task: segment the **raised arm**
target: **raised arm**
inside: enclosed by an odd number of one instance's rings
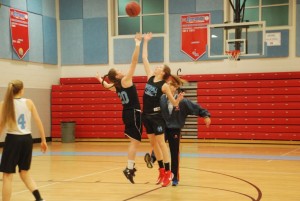
[[[116,91],[115,87],[113,87],[113,84],[110,84],[105,81],[103,83],[103,80],[98,72],[97,71],[96,77],[101,84],[103,84],[104,87],[112,91]]]
[[[145,71],[147,76],[147,81],[153,74],[153,73],[150,68],[150,65],[148,59],[148,43],[152,38],[152,34],[151,32],[144,35],[143,51],[142,56],[142,57]]]
[[[176,99],[174,98],[170,88],[169,89],[169,85],[165,83],[162,87],[163,94],[164,92],[167,96],[169,100],[172,104],[174,107],[178,107],[179,103],[183,98],[184,93],[182,93],[178,94],[178,98]]]
[[[140,45],[142,38],[142,34],[140,33],[136,33],[135,38],[135,48],[133,54],[132,53],[132,58],[130,67],[128,71],[122,80],[122,86],[131,86],[132,84],[132,78],[136,68],[136,66],[138,62],[139,55],[140,49]]]
[[[5,125],[3,123],[2,114],[3,102],[1,102],[0,105],[0,135],[1,135],[4,129]]]

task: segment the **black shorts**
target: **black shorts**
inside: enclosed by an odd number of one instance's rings
[[[151,134],[160,135],[165,133],[165,122],[161,114],[162,113],[154,113],[152,114],[143,114],[143,123],[146,129],[147,134]]]
[[[17,165],[19,169],[19,173],[22,170],[29,170],[30,168],[32,158],[33,140],[31,134],[22,135],[8,134],[7,135],[4,144],[0,167],[0,171],[6,173],[15,173],[16,171],[16,167]]]
[[[123,110],[122,117],[123,122],[125,126],[125,132],[124,130],[125,135],[136,140],[141,141],[142,131],[142,122],[141,111],[139,110],[133,109],[129,109],[127,110]]]

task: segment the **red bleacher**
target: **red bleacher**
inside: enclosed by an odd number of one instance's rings
[[[212,124],[208,129],[203,124],[203,120],[199,119],[198,124],[198,138],[215,139],[234,139],[289,140],[300,140],[300,72],[282,72],[278,73],[255,73],[233,74],[193,75],[186,75],[182,77],[191,82],[197,82],[197,98],[202,107],[206,108],[212,113]],[[61,134],[60,121],[76,121],[76,138],[124,138],[122,119],[122,106],[119,99],[115,93],[103,88],[99,83],[96,78],[60,78],[60,85],[52,85],[52,138],[60,138]],[[138,76],[133,78],[137,86],[139,96],[142,104],[142,95],[146,80],[146,76]]]

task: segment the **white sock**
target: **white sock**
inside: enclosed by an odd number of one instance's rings
[[[129,169],[133,169],[134,167],[135,161],[133,160],[128,160],[128,163],[127,168]]]

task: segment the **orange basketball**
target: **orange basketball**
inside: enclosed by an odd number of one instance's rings
[[[127,15],[131,17],[135,17],[139,15],[140,11],[140,6],[137,2],[133,1],[129,2],[126,6],[126,11]]]

